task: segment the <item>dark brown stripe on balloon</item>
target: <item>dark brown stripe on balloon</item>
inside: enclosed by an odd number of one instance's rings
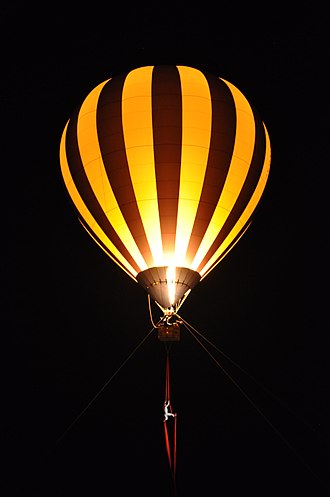
[[[265,134],[262,122],[258,115],[254,111],[254,119],[256,128],[254,149],[250,167],[246,178],[240,193],[225,223],[196,271],[200,271],[202,268],[217,250],[234,227],[244,211],[254,192],[258,183],[263,167],[266,148],[266,143]]]
[[[212,106],[212,122],[209,155],[207,165],[204,182],[187,252],[187,260],[191,263],[194,258],[211,220],[220,197],[228,172],[230,165],[235,142],[236,124],[236,114],[235,103],[231,93],[228,87],[223,81],[216,77],[209,75],[205,75],[208,81],[210,91]]]
[[[135,262],[111,225],[91,187],[84,169],[79,150],[77,136],[77,126],[78,110],[70,120],[68,125],[66,139],[66,152],[68,164],[73,181],[83,201],[93,217],[102,230],[132,267],[139,273],[140,269]]]
[[[131,275],[135,279],[134,275],[130,272],[128,268],[122,264],[122,263],[110,250],[95,233],[88,225],[83,218],[79,215],[79,219],[81,223],[92,238],[96,240],[97,242],[108,255],[110,257],[126,272],[130,273]]]
[[[104,86],[100,94],[97,110],[97,126],[99,142],[102,158],[109,181],[114,194],[123,216],[134,239],[147,265],[153,265],[153,260],[150,248],[143,225],[137,203],[131,179],[127,160],[122,123],[122,91],[126,75],[112,79]]]
[[[250,217],[243,227],[228,246],[221,254],[219,258],[216,259],[216,260],[203,275],[204,279],[208,273],[216,266],[219,260],[219,259],[223,259],[230,251],[242,235],[247,230],[252,219],[252,215]]]
[[[182,102],[180,76],[176,67],[170,66],[155,66],[152,79],[152,114],[155,170],[162,241],[164,255],[169,252],[174,254],[176,233],[179,191],[181,159],[182,129]]]

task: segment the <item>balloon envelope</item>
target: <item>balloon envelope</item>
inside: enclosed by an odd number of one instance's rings
[[[61,169],[65,184],[83,225],[99,246],[128,274],[143,285],[155,300],[164,308],[176,305],[184,295],[214,268],[236,243],[250,224],[252,215],[265,188],[270,166],[270,143],[265,125],[240,91],[228,81],[190,67],[180,66],[146,66],[105,81],[92,90],[68,122],[63,133],[60,148]]]

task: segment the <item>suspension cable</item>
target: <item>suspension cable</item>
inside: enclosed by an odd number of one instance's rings
[[[115,377],[123,367],[136,352],[142,345],[151,334],[155,330],[152,328],[148,333],[139,343],[117,369],[101,388],[98,391],[88,403],[76,417],[57,440],[56,443],[58,444],[64,437],[72,428],[94,402],[105,389],[109,384]]]
[[[151,300],[149,292],[147,295],[148,295],[148,304],[150,320],[152,325],[154,329],[157,328],[157,325],[159,322],[159,320],[157,324],[156,324],[154,323],[152,314],[151,305]]]
[[[281,435],[275,427],[269,420],[266,416],[253,401],[242,388],[224,368],[199,339],[193,332],[189,324],[185,320],[183,323],[186,328],[193,337],[206,352],[216,364],[229,379],[234,385],[249,402],[266,421],[277,433],[281,436]]]
[[[201,337],[227,360],[249,378],[260,388],[269,395],[281,405],[290,412],[290,414],[296,418],[300,422],[310,429],[314,430],[312,426],[303,418],[297,415],[281,398],[276,395],[263,384],[252,375],[243,368],[226,354],[216,345],[213,343],[204,335],[190,324],[185,321],[181,316],[177,315],[177,316],[183,323],[187,325],[196,333]]]
[[[254,408],[258,413],[271,428],[278,436],[282,441],[291,451],[296,457],[310,472],[318,481],[323,487],[329,490],[326,483],[317,475],[311,467],[301,455],[276,427],[264,413],[250,397],[225,369],[217,360],[195,334],[194,332],[195,330],[189,323],[178,316],[182,320],[183,324],[187,330],[192,336],[206,352],[215,363],[229,379],[232,383],[248,401]]]

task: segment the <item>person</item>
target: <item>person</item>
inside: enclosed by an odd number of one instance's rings
[[[164,403],[164,422],[167,421],[169,416],[175,417],[176,415],[169,411],[170,401],[168,400],[167,399]]]

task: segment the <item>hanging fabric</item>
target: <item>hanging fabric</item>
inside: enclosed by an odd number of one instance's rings
[[[169,353],[169,349],[167,348],[166,364],[165,387],[164,412],[164,418],[163,422],[164,426],[165,443],[167,455],[172,476],[173,480],[174,487],[175,489],[176,475],[176,454],[177,450],[176,446],[177,422],[177,414],[173,413],[170,398],[170,370]],[[171,444],[170,440],[172,440],[172,444]]]

